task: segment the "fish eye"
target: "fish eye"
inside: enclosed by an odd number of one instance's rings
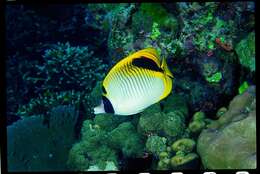
[[[104,105],[104,109],[106,113],[110,113],[114,114],[114,109],[111,102],[110,101],[107,97],[103,96],[102,97],[103,103]]]

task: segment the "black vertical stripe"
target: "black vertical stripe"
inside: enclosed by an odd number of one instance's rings
[[[104,105],[104,109],[106,113],[114,113],[114,109],[111,103],[107,97],[103,96],[102,95],[102,100]]]
[[[133,66],[132,68],[130,64],[128,68],[127,67],[127,72],[130,77],[128,79],[129,85],[130,83],[129,91],[130,97],[136,98],[135,92],[136,90],[134,81],[132,77],[134,76],[134,73],[132,71]]]
[[[140,92],[137,76],[137,74],[134,67],[132,67],[132,70],[131,68],[133,75],[133,76],[132,80],[134,84],[135,94],[136,98],[139,98],[139,94]]]
[[[137,90],[138,97],[140,93],[141,95],[142,89],[142,84],[139,78],[140,78],[139,72],[138,72],[137,68],[133,68],[133,70],[135,74],[135,78],[134,78],[136,82],[138,91]]]
[[[123,95],[127,96],[127,92],[128,90],[127,86],[127,82],[125,74],[124,75],[125,68],[121,68],[118,74],[119,74],[121,86],[122,90],[121,88],[122,94]]]
[[[147,86],[149,90],[147,90],[148,94],[151,88],[152,90],[149,76],[148,72],[149,74],[149,70],[143,70],[145,71],[144,75],[145,73],[144,79],[146,83],[146,87]]]
[[[145,76],[147,75],[142,71],[139,69],[138,69],[140,76],[139,77],[141,85],[142,90],[142,94],[143,92],[145,96],[147,93],[145,86],[147,85],[144,79],[144,75]]]

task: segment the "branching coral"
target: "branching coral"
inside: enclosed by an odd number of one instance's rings
[[[36,84],[37,88],[35,90],[39,97],[32,98],[29,103],[21,106],[18,111],[18,114],[26,115],[30,115],[40,113],[45,113],[48,109],[52,107],[60,104],[64,105],[69,104],[73,104],[78,105],[81,101],[86,106],[86,110],[87,114],[91,113],[90,109],[89,111],[91,101],[89,101],[90,96],[86,95],[86,93],[90,92],[95,85],[98,80],[102,79],[107,68],[107,65],[103,63],[100,59],[93,57],[93,52],[88,49],[88,47],[78,46],[77,47],[71,46],[69,42],[65,43],[66,44],[59,43],[46,50],[43,56],[43,66],[36,65],[37,73],[28,72],[24,74],[23,78],[27,83]],[[42,83],[39,86],[39,81]]]
[[[71,91],[59,92],[61,93],[55,92],[46,91],[43,95],[39,94],[39,97],[31,99],[28,104],[24,105],[21,105],[18,109],[17,114],[21,116],[29,116],[37,114],[46,114],[50,109],[59,105],[69,105],[69,104],[73,105],[78,106],[79,103],[81,98],[81,93],[79,92]]]
[[[103,77],[105,72],[106,66],[100,59],[93,57],[93,52],[88,49],[88,47],[71,46],[69,42],[64,44],[60,43],[45,51],[45,53],[43,56],[45,62],[43,66],[38,66],[39,73],[46,73],[47,78],[45,80],[42,87],[44,89],[48,89],[58,91],[68,90],[72,88],[80,91],[85,90],[90,91],[95,84],[95,82]]]

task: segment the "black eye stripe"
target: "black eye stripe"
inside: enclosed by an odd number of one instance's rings
[[[104,109],[106,113],[113,113],[114,115],[114,109],[111,103],[107,97],[103,96],[102,97],[103,102],[104,106]]]
[[[146,57],[142,56],[139,58],[133,59],[132,64],[135,66],[142,68],[151,70],[156,71],[163,72],[163,70],[159,67],[158,66],[154,61]]]

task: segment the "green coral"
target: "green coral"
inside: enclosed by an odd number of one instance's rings
[[[204,112],[200,111],[196,112],[193,116],[193,120],[202,120],[206,118],[204,117],[206,117]]]
[[[168,136],[174,138],[180,137],[184,132],[185,128],[185,118],[183,113],[178,111],[172,111],[174,112],[170,112],[167,114],[165,116],[162,123],[163,130],[167,137]]]
[[[118,127],[111,131],[108,135],[109,138],[108,138],[107,142],[109,145],[111,147],[118,150],[121,150],[124,155],[124,156],[131,157],[138,157],[142,156],[144,149],[144,143],[142,137],[137,133],[135,128],[132,124],[131,122],[122,122]]]
[[[57,90],[61,91],[65,89],[67,90],[72,89],[81,91],[84,90],[91,91],[94,84],[95,86],[96,80],[102,79],[107,66],[103,63],[100,59],[93,57],[93,51],[89,50],[89,48],[85,46],[71,46],[69,42],[65,43],[59,43],[55,44],[52,48],[46,50],[43,56],[44,60],[44,66],[37,66],[39,73],[37,74],[46,74],[48,78],[45,78],[44,83],[42,87],[44,89]],[[96,65],[100,65],[97,67]]]
[[[159,170],[168,170],[170,166],[169,163],[170,165],[170,159],[168,158],[162,158],[164,159],[160,159],[158,163],[157,168]]]
[[[22,78],[29,86],[32,85],[36,88],[34,92],[39,96],[33,98],[26,104],[19,107],[18,113],[23,115],[44,114],[48,111],[48,109],[59,104],[63,105],[74,104],[77,106],[82,102],[86,107],[86,114],[91,114],[90,107],[91,101],[89,98],[88,92],[90,92],[97,81],[102,79],[105,74],[107,66],[103,62],[101,59],[93,56],[94,52],[90,50],[87,46],[72,46],[69,42],[63,43],[58,43],[53,45],[48,49],[46,49],[42,59],[43,64],[34,66],[36,73],[31,73],[35,71],[26,72]]]
[[[192,166],[196,166],[198,162],[199,156],[195,153],[189,153],[186,155],[185,155],[181,153],[180,153],[177,155],[172,157],[170,163],[172,168],[175,169],[191,169],[194,167]]]
[[[106,161],[105,167],[104,169],[100,168],[98,165],[94,165],[88,166],[90,167],[86,170],[89,171],[118,171],[118,168],[113,161]]]
[[[214,15],[218,7],[219,6],[215,3],[207,4],[202,5],[193,3],[191,6],[193,6],[188,10],[191,12],[186,12],[183,10],[186,10],[180,7],[180,10],[183,17],[189,18],[190,13],[192,12],[197,14],[192,16],[193,19],[188,21],[184,21],[183,33],[187,33],[188,34],[183,34],[180,39],[181,40],[186,40],[191,36],[189,35],[193,35],[192,39],[194,44],[195,45],[197,50],[205,52],[210,51],[212,51],[218,48],[216,42],[215,44],[215,39],[220,37],[225,39],[225,43],[228,43],[232,45],[232,37],[234,33],[236,33],[237,28],[235,27],[235,23],[231,20],[226,21],[221,19],[218,17],[214,17]],[[206,26],[208,27],[203,27]]]
[[[72,170],[77,170],[84,171],[88,170],[89,166],[97,165],[100,169],[104,170],[106,166],[106,161],[113,161],[117,166],[117,153],[115,149],[113,149],[106,144],[107,135],[106,131],[101,128],[103,127],[98,126],[91,120],[86,120],[83,122],[83,126],[81,130],[81,141],[77,143],[72,147],[70,151],[69,156],[67,163],[69,167]]]
[[[17,114],[24,117],[30,116],[36,114],[46,114],[50,109],[59,105],[68,105],[72,104],[76,106],[78,106],[82,98],[80,92],[75,92],[74,90],[70,91],[59,92],[51,92],[48,90],[44,92],[43,95],[41,94],[36,98],[32,98],[29,102],[29,103],[24,105],[20,105],[18,109]]]
[[[192,121],[188,126],[189,130],[193,133],[197,133],[201,132],[201,131],[206,125],[207,124],[203,121]]]
[[[211,83],[218,83],[222,78],[222,73],[220,72],[218,72],[209,77],[206,77],[206,80]]]
[[[216,114],[217,119],[218,118],[222,116],[227,112],[227,108],[226,107],[222,107],[219,109],[218,110]]]
[[[152,28],[151,38],[154,40],[156,40],[161,34],[161,33],[158,27],[158,23],[154,22]]]
[[[173,94],[175,95],[170,95],[163,101],[162,102],[163,108],[163,112],[167,113],[173,111],[173,110],[177,110],[182,113],[183,113],[184,116],[188,116],[188,107],[186,102],[185,97],[181,96],[183,95]]]
[[[180,137],[183,133],[185,129],[185,117],[184,117],[182,112],[177,111],[173,111],[166,114],[164,113],[159,112],[157,113],[147,114],[147,112],[142,113],[139,120],[138,124],[138,128],[141,133],[144,134],[155,133],[159,133],[167,137],[175,139],[175,138]]]
[[[140,117],[139,118],[138,127],[138,131],[144,134],[150,133],[153,132],[157,132],[161,127],[161,121],[159,121],[161,118],[161,113],[160,104],[154,104],[142,112]]]
[[[136,6],[133,2],[133,4],[121,3],[118,7],[109,14],[110,32],[108,38],[108,42],[107,40],[109,50],[109,54],[113,62],[118,62],[121,58],[126,56],[130,54],[130,52],[135,51],[133,47],[134,37],[134,35],[132,29],[127,26],[127,22],[130,20],[132,13]]]
[[[249,86],[247,82],[245,80],[240,86],[238,90],[239,90],[239,94],[241,94],[245,91],[246,91]]]
[[[175,30],[177,29],[178,25],[176,18],[165,10],[165,8],[159,3],[141,3],[140,10],[145,14],[150,16],[154,22],[158,23],[160,27],[165,27],[170,29]]]
[[[250,69],[251,71],[255,71],[255,32],[250,32],[247,37],[239,42],[236,46],[235,49],[237,53],[241,64],[246,67]]]
[[[146,147],[147,151],[152,153],[156,156],[159,156],[161,153],[162,152],[166,151],[166,147],[167,139],[165,137],[161,137],[156,135],[152,136],[149,136],[146,142]]]
[[[161,151],[163,152],[160,152],[159,156],[159,160],[160,159],[168,158],[169,157],[169,153],[165,151]],[[166,149],[167,151],[167,146]]]
[[[187,138],[184,138],[180,139],[174,142],[171,147],[172,147],[172,150],[176,152],[179,151],[181,151],[187,153],[192,152],[194,149],[196,144],[194,140],[192,139]]]
[[[96,115],[94,119],[95,125],[101,129],[107,131],[111,131],[116,128],[117,125],[113,122],[113,115],[111,114],[98,114],[100,115]]]
[[[140,117],[139,118],[138,126],[138,130],[140,133],[145,135],[150,133],[154,133],[159,134],[168,138],[175,139],[179,137],[181,137],[185,130],[185,121],[188,114],[188,110],[187,105],[185,101],[181,96],[176,95],[170,95],[167,99],[160,104],[161,103],[158,103],[154,105],[142,112]],[[162,111],[161,109],[161,104],[163,109]]]
[[[195,133],[196,134],[200,133],[203,128],[205,128],[206,124],[205,119],[205,113],[200,111],[198,112],[196,112],[193,116],[192,121],[189,123],[188,128],[191,133]]]

